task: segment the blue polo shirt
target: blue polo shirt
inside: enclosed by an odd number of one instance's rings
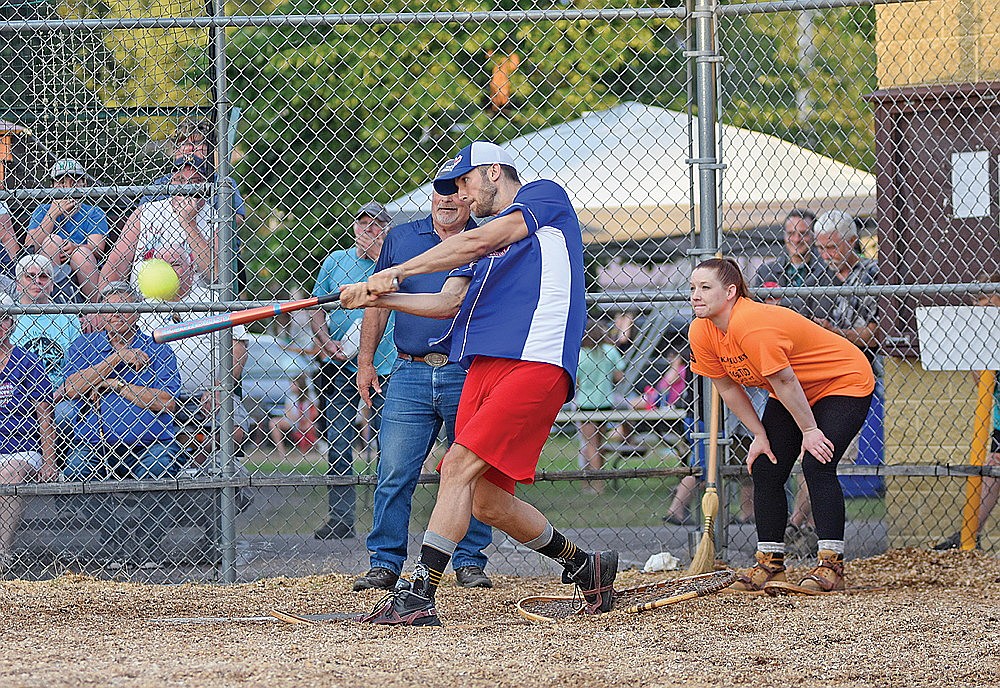
[[[102,394],[99,405],[99,416],[97,406],[80,399],[74,400],[78,413],[73,432],[80,441],[96,446],[105,442],[141,446],[160,441],[171,441],[176,436],[171,413],[158,413],[143,409],[114,392]],[[150,364],[139,371],[123,364],[115,368],[113,377],[129,384],[165,390],[176,396],[181,384],[175,356],[168,344],[158,344],[147,334],[138,331],[129,346],[148,354]],[[65,373],[67,377],[100,363],[113,353],[113,349],[104,331],[82,334],[69,347]]]
[[[54,232],[57,235],[78,245],[86,244],[89,235],[108,235],[108,224],[104,211],[96,207],[82,203],[72,217],[56,222]],[[35,209],[31,216],[28,227],[29,231],[39,227],[46,213],[52,204],[42,204]]]
[[[330,294],[339,293],[339,286],[365,281],[374,273],[375,261],[359,257],[356,248],[334,251],[324,262],[320,270],[312,296],[324,296]],[[396,358],[392,335],[394,318],[390,316],[385,334],[375,352],[374,363],[377,373],[384,376],[390,374]],[[363,317],[364,309],[330,309],[328,313],[327,325],[330,336],[335,340],[341,340],[353,322]],[[348,371],[357,372],[354,361],[347,361],[344,366]]]
[[[375,267],[376,272],[401,264],[439,244],[441,240],[433,227],[432,217],[428,217],[394,227],[388,232]],[[433,345],[429,342],[440,340],[448,330],[451,321],[417,316],[397,311],[395,315],[396,323],[393,337],[398,350],[412,356],[423,356],[431,352],[448,354],[447,347],[439,343]],[[440,292],[448,276],[448,271],[435,273],[414,275],[401,282],[399,293],[435,293]],[[465,230],[477,228],[476,222],[470,218]]]
[[[0,454],[8,454],[40,451],[39,428],[36,406],[39,401],[52,402],[52,386],[41,361],[33,354],[18,346],[14,346],[8,360],[0,372]]]
[[[573,396],[586,317],[583,247],[579,221],[565,190],[551,180],[541,180],[521,186],[511,205],[496,215],[500,217],[520,211],[529,230],[527,237],[450,273],[471,278],[467,293],[451,327],[442,342],[450,346],[450,358],[468,367],[476,355],[546,363],[563,367],[573,380],[568,398]]]

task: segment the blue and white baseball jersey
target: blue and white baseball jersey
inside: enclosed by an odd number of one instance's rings
[[[440,341],[450,345],[450,358],[468,368],[476,355],[553,364],[564,368],[574,381],[569,397],[573,395],[586,316],[583,247],[579,220],[564,189],[553,181],[540,180],[522,186],[510,206],[498,213],[497,218],[520,210],[528,229],[527,237],[452,272],[451,276],[471,277],[469,289],[448,333]]]

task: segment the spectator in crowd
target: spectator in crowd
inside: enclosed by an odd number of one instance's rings
[[[0,276],[9,280],[13,275],[15,260],[20,252],[20,248],[9,209],[5,202],[0,201],[0,246],[4,250],[0,250]],[[6,284],[0,284],[0,290],[7,292]],[[0,188],[4,188],[1,181]]]
[[[61,273],[54,276],[57,281],[72,280],[84,298],[90,301],[97,292],[99,279],[99,263],[105,248],[106,239],[109,229],[105,212],[99,208],[82,202],[74,198],[63,198],[38,206],[31,215],[27,233],[26,245],[35,247],[35,251],[49,258]],[[80,188],[90,185],[93,180],[82,165],[72,158],[57,161],[50,171],[53,188],[60,189]]]
[[[47,313],[43,314],[21,314],[17,316],[14,330],[10,338],[13,343],[33,353],[42,361],[55,394],[55,424],[61,440],[71,436],[75,406],[72,402],[61,397],[66,355],[72,342],[82,334],[80,318],[76,314],[62,313]],[[23,305],[43,305],[52,303],[54,266],[49,258],[39,253],[21,257],[16,266],[17,283],[20,289],[19,303]]]
[[[192,156],[206,160],[208,170],[215,170],[215,152],[211,144],[214,126],[209,120],[186,118],[179,122],[168,144],[170,157],[173,161],[179,157]],[[234,180],[226,177],[233,190],[233,206],[237,224],[242,223],[246,215],[246,207]],[[168,199],[167,194],[147,194],[140,198],[139,205]],[[154,186],[172,183],[173,174],[167,174],[153,181]],[[210,181],[214,184],[217,180],[219,175],[212,173]]]
[[[392,335],[399,357],[385,392],[384,411],[379,437],[380,457],[374,501],[373,528],[366,541],[370,556],[370,570],[354,582],[354,591],[370,588],[393,589],[407,556],[408,529],[413,495],[424,463],[443,424],[450,444],[454,441],[455,421],[466,372],[458,363],[449,362],[446,346],[435,343],[447,334],[450,321],[398,313]],[[476,227],[467,202],[460,202],[456,194],[446,195],[432,192],[431,216],[390,229],[375,267],[376,272],[397,266],[463,231]],[[468,587],[492,587],[492,582],[484,571],[488,560],[483,551],[492,541],[491,529],[473,517],[467,535],[458,543],[452,563],[459,586]],[[374,308],[365,309],[358,360],[357,386],[365,404],[371,404],[371,392],[383,392],[373,358],[391,315],[388,309]],[[438,292],[448,276],[447,271],[412,277],[399,289],[403,293]]]
[[[293,354],[313,356],[316,352],[314,345],[311,324],[311,314],[304,310],[293,311],[293,312],[280,314],[272,318],[268,328],[270,333],[279,341],[283,349]],[[291,300],[300,300],[309,297],[302,287],[296,286],[289,291],[287,298]]]
[[[15,318],[8,313],[0,313],[0,423],[0,484],[19,484],[33,478],[45,482],[56,476],[51,383],[41,360],[30,352],[12,343],[11,336],[15,328]],[[0,575],[6,574],[14,563],[11,548],[23,508],[23,498],[16,495],[0,495]],[[14,300],[5,294],[0,294],[0,309],[14,305]]]
[[[625,311],[615,315],[614,319],[613,336],[615,346],[624,354],[632,345],[634,341],[636,332],[636,314],[630,311]]]
[[[154,256],[160,248],[182,245],[192,256],[195,269],[195,284],[200,286],[208,283],[216,273],[219,250],[217,238],[213,236],[210,218],[212,210],[203,195],[178,195],[143,204],[136,208],[125,222],[118,240],[110,252],[101,273],[101,283],[106,284],[112,281],[129,280],[134,283],[138,264]],[[178,184],[193,184],[204,183],[210,174],[208,160],[194,155],[185,155],[174,158],[175,171],[170,182]]]
[[[780,287],[799,287],[820,286],[829,284],[830,276],[814,245],[813,226],[816,218],[815,214],[807,210],[795,209],[788,213],[783,222],[784,254],[772,261],[767,262],[759,267],[750,283],[750,288],[757,288],[768,282]],[[825,307],[823,301],[814,297],[803,297],[795,296],[783,298],[783,305],[809,317],[814,317],[817,312]]]
[[[357,356],[356,346],[345,339],[352,328],[358,327],[364,312],[333,309],[327,311],[317,310],[312,313],[311,325],[321,364],[314,378],[328,451],[328,475],[353,476],[353,444],[359,435],[354,422],[361,400],[355,378],[358,369],[352,361]],[[391,218],[379,203],[370,203],[361,207],[355,215],[353,226],[355,248],[335,251],[323,262],[312,296],[322,296],[338,293],[340,286],[366,280],[372,273],[381,250],[385,233],[391,225]],[[355,489],[353,485],[330,487],[328,491],[329,509],[326,521],[313,535],[320,540],[353,538],[355,521]],[[391,372],[395,358],[390,325],[374,356],[374,365],[377,373],[385,377]],[[378,431],[382,402],[381,395],[375,395],[372,406],[371,427]]]
[[[281,459],[287,459],[289,452],[285,440],[289,435],[294,445],[300,445],[315,437],[315,424],[317,409],[309,393],[308,375],[303,373],[290,380],[283,407],[283,415],[269,418],[269,433]]]
[[[158,479],[172,474],[177,467],[178,448],[172,414],[176,409],[176,397],[181,387],[176,358],[168,345],[155,343],[150,335],[138,329],[139,313],[118,311],[104,314],[102,330],[83,334],[71,344],[67,357],[64,395],[78,404],[74,432],[76,445],[69,452],[64,475],[71,480]],[[149,501],[130,494],[133,519],[121,520],[110,515],[99,520],[110,558],[107,566],[117,569],[132,563],[144,567],[158,567],[162,561],[160,544],[165,533],[167,513],[161,495],[151,494]],[[141,299],[128,283],[117,281],[103,287],[98,298],[109,304],[136,304]]]
[[[987,521],[1000,498],[1000,477],[982,477],[981,495],[976,525],[977,549],[979,545],[979,534]],[[994,384],[993,399],[992,430],[989,450],[986,457],[985,466],[1000,466],[1000,374]],[[955,549],[961,546],[961,531],[959,530],[934,545],[935,550]],[[1000,308],[1000,293],[984,293],[977,298],[977,306]],[[978,281],[985,284],[993,284],[1000,283],[1000,272],[980,275]]]
[[[875,283],[878,273],[877,261],[860,256],[856,221],[850,214],[842,211],[831,211],[821,215],[816,219],[814,228],[817,248],[829,272],[827,283],[837,286],[867,286]],[[827,329],[842,336],[860,348],[872,364],[876,362],[878,325],[877,299],[871,295],[837,295],[826,310],[817,312],[812,316],[815,321]]]
[[[176,417],[177,423],[198,426],[210,426],[213,418],[221,426],[221,383],[217,378],[215,355],[218,345],[218,334],[180,339],[171,343],[181,380]],[[178,277],[179,288],[171,302],[192,303],[211,302],[213,298],[209,288],[195,284],[194,260],[184,244],[156,248],[152,257],[163,260],[171,265]],[[231,328],[233,341],[233,371],[235,382],[235,394],[233,402],[234,445],[238,448],[242,445],[249,429],[249,415],[242,402],[240,383],[248,355],[247,334],[244,326],[238,325]],[[157,328],[178,322],[187,316],[182,313],[169,313],[155,312],[143,314],[139,321],[140,332],[151,332]]]
[[[576,408],[581,411],[605,411],[614,408],[614,385],[623,379],[621,354],[611,341],[606,327],[598,321],[591,320],[583,337],[577,376]],[[580,441],[579,465],[583,470],[600,471],[605,463],[602,452],[605,422],[598,420],[586,420],[576,423]],[[605,481],[586,480],[582,491],[592,494],[600,494],[604,492]]]

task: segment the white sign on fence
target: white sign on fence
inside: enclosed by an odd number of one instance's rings
[[[939,307],[918,307],[916,313],[921,363],[925,370],[943,371],[948,370],[1000,370],[1000,308],[972,306],[943,306]]]

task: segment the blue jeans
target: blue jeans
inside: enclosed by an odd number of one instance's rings
[[[374,496],[373,530],[366,540],[372,566],[400,572],[407,555],[408,530],[412,499],[422,466],[430,451],[443,423],[450,443],[455,439],[455,419],[466,374],[457,363],[435,368],[424,363],[399,360],[389,382],[385,397],[384,415],[380,432],[380,460],[378,466],[378,481]],[[466,535],[455,551],[452,564],[455,569],[471,565],[486,567],[487,559],[482,550],[492,542],[491,528],[472,517]]]
[[[172,440],[168,442],[157,442],[141,447],[131,448],[119,445],[106,448],[87,445],[79,445],[72,448],[67,457],[64,475],[70,480],[102,480],[119,478],[140,480],[160,478],[171,473],[176,469],[179,450],[178,445]]]
[[[354,476],[353,446],[358,437],[358,428],[353,424],[361,398],[356,385],[356,373],[344,369],[344,364],[339,362],[324,362],[316,375],[316,382],[319,406],[325,422],[325,436],[329,446],[327,476]],[[329,520],[330,525],[341,524],[353,528],[355,521],[355,485],[328,486]],[[378,395],[372,395],[374,412],[371,421],[372,431],[378,436],[380,422],[382,401]]]

